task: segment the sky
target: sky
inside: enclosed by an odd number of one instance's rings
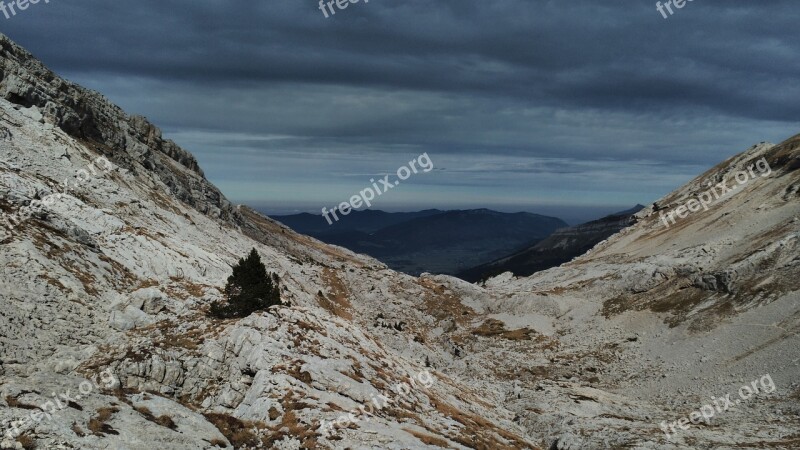
[[[725,159],[761,141],[779,142],[799,132],[800,10],[794,1],[695,0],[662,15],[653,1],[519,0],[363,0],[326,17],[314,0],[227,1],[219,0],[111,2],[107,0],[53,0],[32,5],[7,19],[0,13],[0,29],[62,76],[100,92],[132,114],[145,115],[171,139],[194,154],[209,178],[235,203],[245,203],[271,213],[314,212],[333,207],[426,152],[436,169],[417,173],[374,201],[372,208],[393,211],[483,208],[553,214],[573,223],[640,204],[649,204]]]

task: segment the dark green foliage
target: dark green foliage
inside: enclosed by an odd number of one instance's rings
[[[248,256],[232,267],[233,271],[232,275],[228,278],[224,293],[228,304],[222,304],[218,302],[213,302],[209,312],[210,316],[221,319],[230,318],[240,318],[245,317],[257,311],[263,311],[272,306],[281,304],[279,288],[279,277],[275,274],[269,275],[257,252],[254,248]]]

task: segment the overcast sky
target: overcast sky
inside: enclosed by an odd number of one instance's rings
[[[164,134],[196,155],[207,175],[234,202],[260,206],[272,212],[313,211],[331,207],[370,185],[369,179],[391,172],[426,151],[437,170],[415,175],[374,202],[374,208],[388,210],[485,207],[507,211],[523,210],[558,214],[572,222],[606,212],[652,202],[712,166],[760,141],[780,141],[799,132],[800,14],[796,1],[694,0],[665,20],[652,1],[410,0],[364,0],[326,19],[314,0],[225,1],[221,0],[168,1],[53,0],[32,5],[9,20],[0,15],[0,29],[65,77],[99,91],[131,113],[145,115],[164,130]]]

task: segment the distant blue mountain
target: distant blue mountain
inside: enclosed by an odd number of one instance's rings
[[[503,213],[486,209],[448,211],[432,210],[403,213],[389,213],[375,210],[355,211],[331,225],[320,215],[302,214],[272,217],[300,233],[312,236],[325,242],[375,257],[394,269],[415,275],[423,272],[453,274],[486,261],[497,258],[525,245],[532,245],[551,235],[555,230],[568,226],[562,219],[529,213]]]
[[[511,272],[517,276],[529,276],[537,272],[561,265],[587,252],[600,242],[636,222],[633,215],[642,210],[645,206],[637,205],[630,209],[613,214],[597,220],[573,227],[561,229],[545,239],[533,245],[526,246],[502,257],[461,272],[455,275],[470,282],[477,282],[505,272]]]
[[[366,233],[371,233],[387,227],[418,218],[430,216],[442,213],[443,212],[435,209],[430,209],[417,212],[409,212],[391,213],[378,210],[368,210],[354,211],[346,216],[339,215],[339,220],[331,225],[320,215],[305,213],[292,215],[270,216],[272,218],[288,226],[299,233],[311,235],[320,233],[327,234],[355,231]]]

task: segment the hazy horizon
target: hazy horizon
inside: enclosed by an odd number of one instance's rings
[[[411,206],[390,208],[369,208],[373,210],[394,213],[415,212],[432,209],[445,211],[456,210],[488,209],[505,213],[516,213],[523,212],[555,217],[561,219],[570,225],[576,225],[601,218],[611,214],[633,208],[636,204],[626,206],[595,206],[583,208],[577,208],[553,206],[529,207],[514,207],[496,208],[488,206],[482,207],[449,207],[445,208],[432,206],[415,208]],[[307,213],[320,216],[321,211],[312,207],[306,208],[295,208],[289,207],[281,208],[268,205],[248,204],[248,206],[269,216],[281,216]]]

